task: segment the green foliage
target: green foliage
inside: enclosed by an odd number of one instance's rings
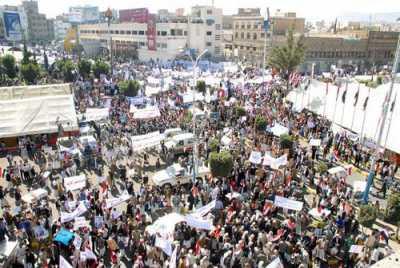
[[[245,108],[244,108],[240,106],[236,106],[235,109],[235,113],[237,117],[241,117],[246,115],[246,111]]]
[[[224,151],[220,152],[210,152],[209,163],[212,176],[217,177],[225,177],[229,176],[232,170],[233,166],[233,159],[231,154],[227,151]]]
[[[282,149],[291,149],[293,146],[293,137],[287,134],[282,134],[280,137],[280,145]]]
[[[400,193],[395,193],[395,192],[390,194],[387,200],[387,204],[384,217],[386,218],[384,219],[391,223],[396,224],[400,221]]]
[[[383,83],[383,77],[382,76],[378,76],[376,81],[378,85],[384,84]]]
[[[140,86],[139,82],[135,80],[131,80],[127,81],[122,81],[118,83],[118,86],[120,90],[120,92],[129,97],[133,97],[137,96],[138,92],[139,92]]]
[[[305,52],[305,48],[301,37],[296,41],[293,34],[293,30],[291,28],[288,32],[286,44],[282,46],[273,48],[273,49],[268,60],[268,66],[278,69],[282,73],[288,74],[294,71],[297,66],[301,64],[304,60]]]
[[[361,225],[365,227],[371,228],[375,222],[378,212],[376,208],[374,206],[370,205],[362,205],[360,208],[360,210],[358,216],[358,220]]]
[[[78,64],[78,68],[80,75],[84,78],[88,78],[91,72],[92,66],[91,62],[87,60],[83,59],[81,60],[80,60]]]
[[[32,54],[32,53],[28,51],[27,47],[25,42],[24,41],[23,52],[23,58],[21,62],[21,64],[27,64],[31,62],[30,56],[31,58]]]
[[[260,131],[262,131],[266,129],[267,123],[266,119],[262,116],[261,115],[257,115],[255,119],[255,128]]]
[[[44,67],[47,72],[49,70],[49,66],[48,57],[46,53],[44,53]]]
[[[15,78],[17,74],[16,69],[16,61],[13,55],[7,54],[0,59],[1,64],[4,68],[5,74],[11,79]]]
[[[192,122],[193,116],[192,112],[190,111],[188,111],[184,116],[183,121],[185,122],[183,123],[190,124]]]
[[[74,80],[74,74],[73,72],[76,68],[75,64],[70,60],[65,60],[62,71],[63,72],[64,80],[67,82],[73,82]]]
[[[208,146],[211,152],[218,152],[219,144],[220,144],[218,140],[219,139],[213,138],[215,139],[211,139],[209,142],[209,145]]]
[[[93,72],[95,76],[95,77],[99,79],[101,74],[103,74],[108,75],[110,71],[110,66],[105,62],[101,60],[97,60],[93,66]]]
[[[205,81],[201,80],[198,80],[196,84],[196,88],[198,92],[203,93],[207,92],[206,91],[206,85]]]
[[[24,80],[29,84],[34,84],[40,73],[40,69],[37,63],[33,62],[30,62],[26,64],[21,64],[20,69],[21,75]]]
[[[328,169],[328,168],[327,164],[323,162],[319,162],[317,166],[317,171],[320,175],[321,174],[325,173]]]

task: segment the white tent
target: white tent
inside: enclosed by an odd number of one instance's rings
[[[4,100],[6,101],[0,100],[0,137],[14,137],[26,135],[50,133],[54,133],[58,131],[57,122],[60,123],[65,131],[73,131],[78,130],[77,117],[75,110],[74,103],[72,95],[60,95],[58,96],[48,96],[22,99]]]
[[[71,89],[70,84],[51,84],[47,85],[42,85],[22,86],[0,87],[0,101],[19,99],[24,99],[36,97],[52,96],[59,95],[68,95],[73,93]]]
[[[363,84],[359,84],[355,82],[348,84],[345,103],[342,102],[342,98],[346,85],[342,85],[337,98],[337,86],[329,84],[327,91],[325,83],[313,80],[307,91],[300,89],[295,89],[289,94],[288,99],[294,103],[295,110],[301,110],[305,108],[327,118],[339,125],[349,129],[360,135],[361,133],[364,114],[366,119],[365,121],[364,134],[366,137],[377,141],[377,129],[382,111],[382,105],[391,83],[384,84],[376,88],[370,90],[369,100],[365,113],[363,109],[363,105],[369,93],[369,89]],[[400,119],[400,110],[398,100],[400,96],[398,96],[397,103],[394,108],[391,127],[386,147],[395,152],[400,153],[400,141],[396,135],[400,129],[400,124],[396,124]],[[390,104],[393,102],[396,95],[400,90],[400,86],[397,82],[394,86],[392,97]],[[382,145],[383,146],[387,135],[389,120],[387,120],[385,126],[383,134]],[[358,101],[354,107],[355,95],[358,90],[360,87]],[[391,116],[389,112],[388,118]]]

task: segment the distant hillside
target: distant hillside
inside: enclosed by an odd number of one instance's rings
[[[369,22],[371,18],[371,22],[381,22],[392,23],[396,21],[396,20],[400,18],[400,12],[380,13],[373,13],[369,14],[365,13],[347,12],[349,13],[344,13],[337,18],[341,21],[352,21]]]

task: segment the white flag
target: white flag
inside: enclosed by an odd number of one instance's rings
[[[175,246],[174,250],[170,258],[169,268],[176,268],[177,251],[177,248],[179,247]]]
[[[69,262],[65,260],[63,256],[60,255],[59,263],[59,267],[62,268],[73,268],[73,267]]]

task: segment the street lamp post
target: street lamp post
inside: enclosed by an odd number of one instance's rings
[[[189,52],[188,55],[189,57],[192,62],[193,68],[193,82],[194,84],[192,92],[193,102],[193,106],[192,104],[193,110],[192,116],[193,132],[194,136],[193,155],[193,181],[194,183],[196,179],[197,169],[197,143],[196,128],[195,107],[195,98],[196,94],[195,89],[197,81],[197,76],[196,71],[199,60],[209,51],[206,49],[200,53],[194,61],[193,57]]]
[[[112,12],[110,8],[108,8],[105,14],[106,20],[107,18],[108,30],[109,39],[110,47],[109,45],[110,61],[110,65],[111,77],[113,74],[113,66],[112,43],[112,38],[111,31],[110,27],[111,23],[113,17]]]
[[[376,160],[379,154],[380,146],[383,133],[385,127],[385,123],[389,108],[391,97],[393,92],[394,84],[396,80],[396,72],[399,64],[400,58],[400,34],[398,38],[396,53],[393,64],[392,71],[392,79],[390,87],[387,98],[384,101],[384,107],[382,113],[379,132],[378,133],[378,138],[375,147],[375,152],[371,160],[371,165],[368,177],[367,184],[364,191],[363,198],[364,203],[368,203],[369,193],[370,189],[372,185],[375,174],[375,168]]]

